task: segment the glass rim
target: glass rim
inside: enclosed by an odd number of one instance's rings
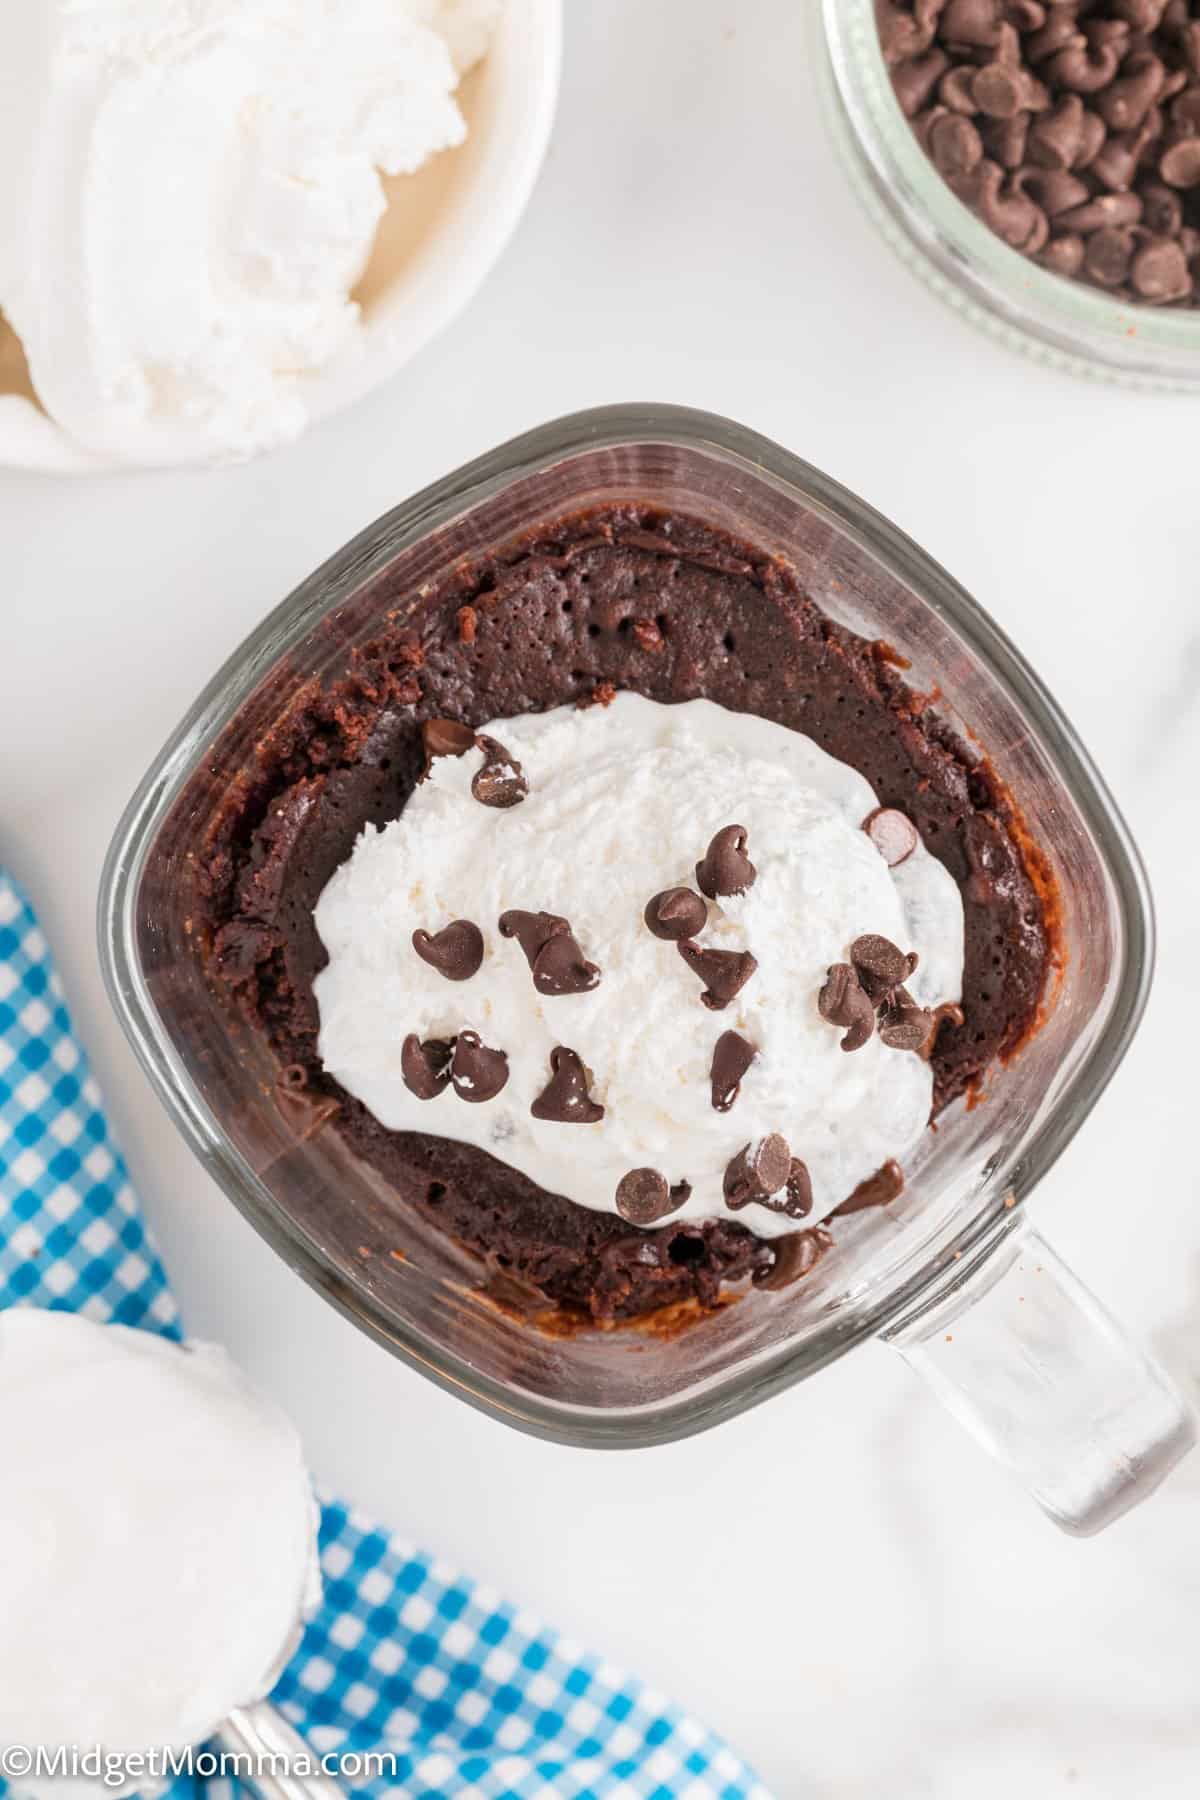
[[[857,193],[890,245],[939,297],[993,337],[1054,367],[1082,377],[1142,390],[1186,392],[1200,387],[1200,306],[1187,310],[1123,303],[1088,285],[1049,272],[1003,242],[956,197],[924,151],[896,101],[878,38],[871,0],[823,0],[815,15],[824,34],[817,61],[827,117]]]
[[[1056,701],[988,613],[905,533],[839,483],[771,440],[733,421],[687,407],[633,403],[574,412],[520,434],[429,485],[364,528],[271,610],[213,675],[161,750],[125,807],[104,860],[97,909],[99,956],[106,990],[137,1059],[173,1121],[228,1198],[289,1266],[376,1341],[479,1410],[547,1440],[592,1447],[645,1447],[694,1434],[762,1402],[825,1366],[854,1345],[914,1317],[940,1290],[946,1272],[979,1265],[1020,1220],[1019,1203],[1049,1170],[1091,1110],[1124,1056],[1145,1007],[1153,969],[1154,909],[1140,855],[1105,784]],[[522,478],[583,453],[650,442],[736,459],[802,495],[805,503],[909,585],[960,633],[979,660],[1028,713],[1096,842],[1113,887],[1120,923],[1114,990],[1107,1016],[1051,1112],[1035,1129],[1005,1181],[925,1266],[804,1344],[782,1345],[761,1361],[653,1409],[563,1409],[487,1377],[443,1346],[434,1345],[342,1277],[296,1228],[220,1126],[182,1062],[149,992],[135,942],[135,908],[145,863],[159,828],[207,751],[270,669],[326,615],[410,545]]]

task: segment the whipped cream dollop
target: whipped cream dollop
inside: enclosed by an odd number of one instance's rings
[[[0,1314],[0,1440],[6,1447],[0,1511],[0,1744],[99,1746],[113,1752],[185,1746],[205,1737],[237,1706],[259,1698],[273,1682],[293,1628],[320,1596],[315,1548],[316,1511],[297,1433],[275,1406],[256,1394],[220,1348],[179,1344],[147,1331],[101,1325],[65,1312],[18,1307]]]
[[[303,378],[352,344],[359,321],[351,291],[365,269],[386,200],[380,176],[412,173],[436,152],[462,142],[467,128],[454,94],[462,73],[485,52],[500,0],[191,0],[37,0],[8,9],[0,132],[6,209],[0,234],[0,304],[23,343],[35,388],[45,410],[77,442],[93,452],[136,462],[238,458],[295,437],[307,420]]]
[[[692,1190],[671,1221],[735,1217],[763,1237],[796,1229],[796,1221],[756,1201],[734,1212],[725,1205],[724,1172],[743,1146],[780,1134],[809,1171],[814,1201],[804,1224],[816,1224],[889,1159],[902,1159],[929,1123],[932,1070],[918,1055],[886,1046],[877,1035],[851,1054],[840,1049],[843,1031],[820,1016],[817,998],[829,972],[861,934],[876,933],[920,957],[906,989],[925,1008],[961,997],[964,916],[956,883],[921,843],[893,868],[860,827],[878,803],[867,780],[804,736],[752,715],[731,713],[704,699],[668,707],[622,692],[610,704],[496,721],[480,729],[521,763],[529,793],[507,809],[484,805],[470,791],[484,755],[437,756],[399,818],[379,831],[369,825],[319,897],[314,921],[330,960],[314,984],[320,1015],[319,1053],[326,1068],[388,1128],[436,1134],[478,1146],[579,1205],[616,1213],[616,1187],[630,1170],[648,1168]],[[751,953],[758,967],[722,1011],[702,1005],[703,983],[672,943],[650,933],[643,916],[648,900],[668,887],[696,887],[696,868],[715,834],[733,823],[745,828],[756,878],[745,893],[708,900],[699,947]],[[467,1030],[508,1057],[508,1080],[492,1099],[472,1104],[449,1086],[428,1101],[409,1091],[400,1068],[405,1037],[448,1040]],[[519,941],[498,931],[499,916],[510,909],[561,915],[601,978],[588,992],[539,993]],[[552,1051],[561,1046],[578,1053],[604,1117],[595,1124],[538,1119],[529,1110],[550,1082]],[[470,920],[483,933],[483,961],[468,979],[450,980],[413,950],[413,931],[437,933],[454,920]],[[740,1033],[757,1051],[728,1112],[712,1105],[713,1047],[725,1031]]]

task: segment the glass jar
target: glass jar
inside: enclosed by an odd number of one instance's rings
[[[822,41],[818,46],[819,71],[834,136],[856,188],[889,243],[944,301],[991,335],[1049,366],[1137,389],[1200,390],[1200,307],[1190,310],[1123,303],[1086,284],[1053,275],[1008,246],[959,201],[923,150],[896,100],[880,45],[873,0],[821,0]]]
[[[1192,1422],[1167,1382],[1027,1229],[1022,1204],[1085,1119],[1127,1048],[1141,1014],[1153,965],[1151,908],[1141,864],[1111,799],[1058,705],[987,615],[945,571],[869,506],[779,446],[728,421],[680,408],[623,406],[572,415],[524,435],[446,477],[368,527],[271,613],[215,676],[158,756],[118,826],[101,883],[100,934],[107,986],[135,1050],[174,1119],[232,1201],[293,1267],[364,1330],[450,1391],[511,1424],[553,1440],[600,1447],[647,1446],[696,1432],[768,1399],[875,1334],[893,1342],[1067,1529],[1093,1531],[1149,1491],[1192,1443]],[[854,630],[897,647],[919,691],[940,690],[939,709],[981,741],[1051,865],[1061,895],[1063,966],[1044,1023],[1017,1059],[989,1073],[987,1104],[951,1107],[906,1164],[906,1190],[891,1207],[839,1221],[837,1245],[805,1280],[779,1292],[756,1290],[671,1337],[632,1327],[554,1337],[496,1307],[475,1259],[405,1205],[332,1129],[305,1133],[281,1096],[271,1050],[211,985],[190,930],[197,897],[194,851],[235,779],[309,684],[341,674],[349,654],[461,560],[489,555],[582,507],[634,500],[697,516],[790,561],[819,607]]]

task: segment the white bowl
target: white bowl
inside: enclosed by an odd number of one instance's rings
[[[463,145],[433,158],[417,175],[385,180],[390,200],[370,263],[355,293],[362,305],[362,329],[355,344],[322,371],[304,379],[311,422],[346,406],[394,374],[465,307],[504,248],[526,206],[546,150],[556,102],[561,60],[562,0],[507,0],[486,58],[463,81],[458,95],[470,129]],[[93,455],[72,442],[36,404],[19,343],[0,319],[0,466],[56,473],[84,473],[130,465]]]

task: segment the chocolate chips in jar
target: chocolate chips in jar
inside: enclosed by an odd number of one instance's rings
[[[1090,285],[1124,302],[1163,307],[1200,307],[1200,19],[1191,0],[876,0],[880,40],[898,102],[930,160],[954,193],[1003,241],[1052,273]]]

